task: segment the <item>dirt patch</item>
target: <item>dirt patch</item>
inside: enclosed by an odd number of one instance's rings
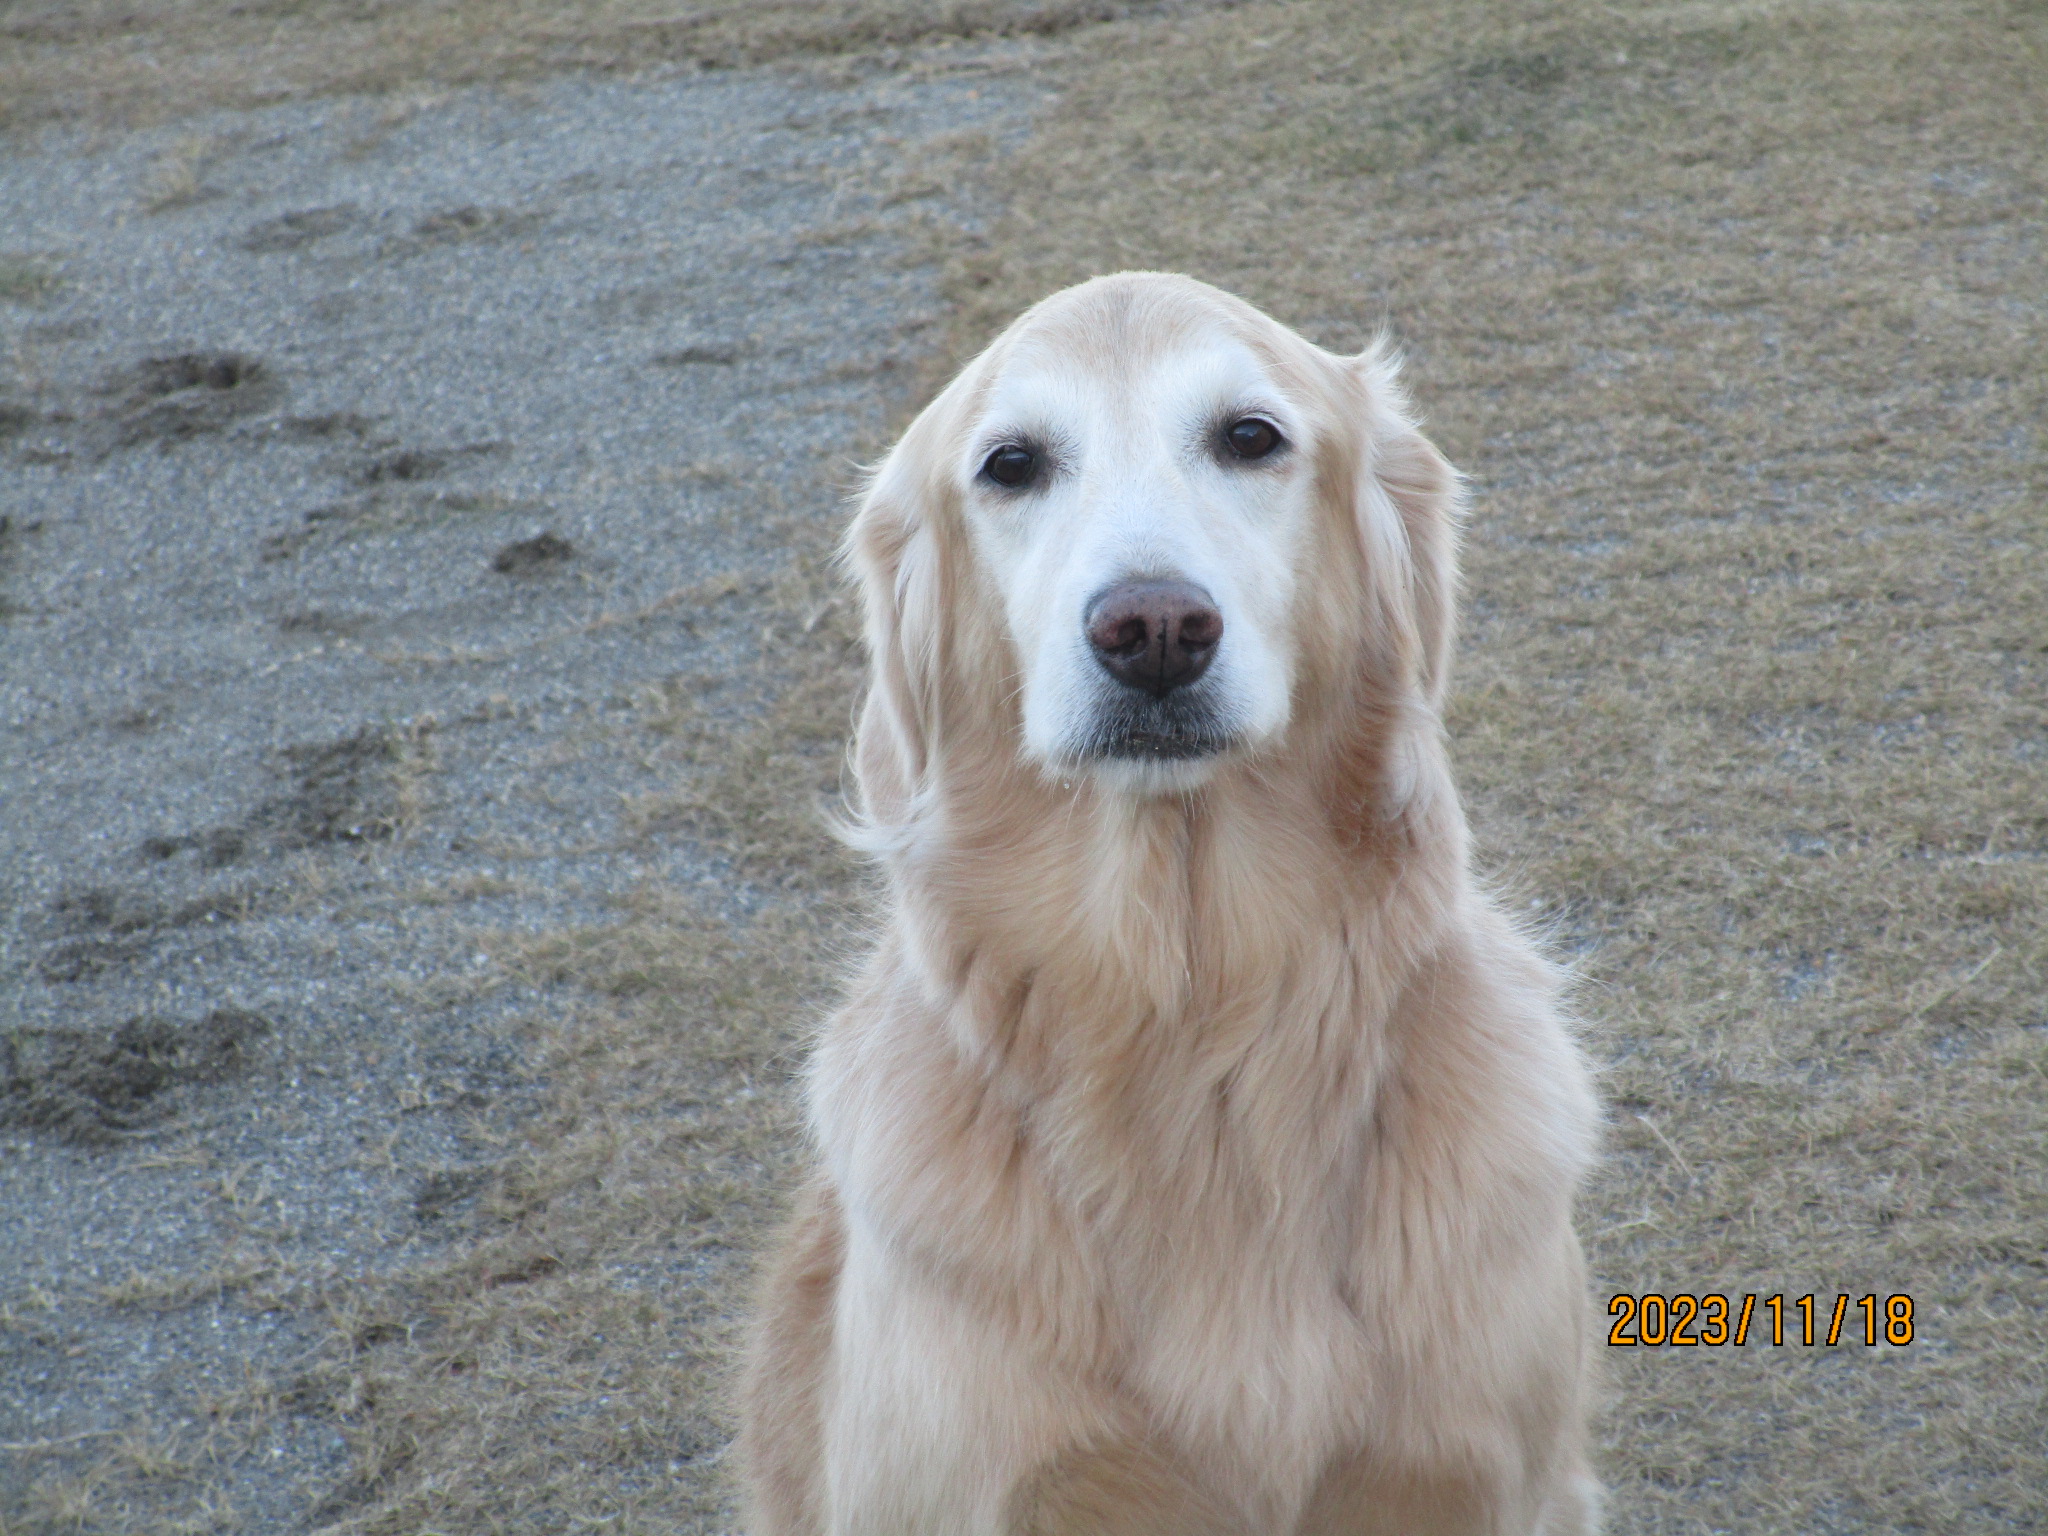
[[[248,888],[215,891],[167,904],[135,890],[95,887],[65,893],[51,903],[51,912],[64,935],[44,948],[35,965],[38,978],[49,984],[80,983],[143,958],[165,936],[202,924],[239,922],[257,907],[260,894]],[[241,858],[247,840],[238,832],[221,831],[193,843],[200,848],[202,865],[210,869],[232,864]],[[152,840],[143,850],[150,860],[169,858],[181,849],[172,840]]]
[[[8,595],[7,582],[17,566],[28,535],[40,531],[41,523],[19,523],[10,515],[0,514],[0,621],[7,619],[14,610]],[[0,406],[0,440],[6,437],[7,410]]]
[[[78,1143],[104,1143],[163,1120],[170,1111],[165,1091],[182,1085],[223,1083],[247,1070],[255,1043],[272,1030],[271,1022],[259,1014],[235,1009],[215,1009],[199,1020],[183,1021],[154,1016],[135,1017],[108,1032],[74,1031],[19,1032],[0,1037],[0,1127],[17,1126],[49,1132]]]
[[[431,770],[434,724],[430,721],[403,727],[368,725],[337,741],[289,746],[277,755],[277,772],[290,783],[285,793],[266,799],[243,821],[196,832],[146,837],[138,850],[147,862],[157,863],[194,853],[205,868],[226,868],[256,854],[271,856],[328,846],[376,843],[392,839],[419,814],[420,777]],[[63,898],[58,908],[74,918],[111,928],[116,935],[162,926],[178,926],[247,910],[245,898],[214,896],[184,903],[167,914],[147,905],[127,905],[129,897],[96,891]]]
[[[700,344],[656,354],[652,359],[656,366],[666,367],[711,366],[730,366],[737,362],[739,354],[737,347],[709,344]]]
[[[433,213],[415,222],[408,235],[385,242],[379,253],[388,257],[410,255],[439,246],[505,240],[527,235],[541,226],[541,217],[528,211],[467,205]]]
[[[376,622],[373,615],[334,612],[322,609],[293,610],[280,616],[277,621],[280,631],[287,634],[305,634],[347,637],[359,634]]]
[[[289,792],[260,811],[258,824],[273,827],[286,848],[387,840],[405,824],[414,807],[413,781],[433,728],[403,729],[371,726],[335,742],[285,748],[282,758],[294,782]]]
[[[240,241],[241,248],[252,253],[265,254],[296,251],[361,223],[362,213],[353,205],[336,205],[287,213],[252,227]]]
[[[204,866],[222,868],[238,862],[248,850],[249,838],[246,829],[223,827],[199,833],[171,836],[152,836],[141,842],[140,851],[145,859],[156,861],[166,860],[188,851],[196,852]],[[143,718],[128,729],[148,729],[149,722]]]
[[[53,265],[33,257],[15,254],[0,253],[0,300],[25,305],[40,304],[53,298],[63,286],[61,276]]]
[[[492,560],[492,569],[501,574],[516,576],[534,575],[559,568],[575,556],[577,550],[570,541],[550,531],[545,531],[537,536],[509,544],[497,551]]]
[[[437,449],[411,447],[399,448],[378,455],[354,467],[352,477],[364,485],[377,485],[391,482],[410,483],[436,478],[460,462],[478,457],[503,453],[507,446],[501,442],[467,444]]]
[[[254,898],[247,892],[218,893],[166,906],[139,892],[99,887],[65,894],[52,903],[52,913],[76,930],[128,935],[163,928],[179,928],[218,920],[233,921],[248,915]],[[147,851],[152,858],[168,856],[167,851],[152,846]],[[221,863],[232,862],[232,857],[216,860]]]
[[[149,358],[106,379],[99,391],[113,400],[106,408],[108,449],[148,443],[175,442],[203,434],[220,432],[243,417],[271,410],[282,402],[285,392],[282,381],[263,360],[237,351],[183,353]]]
[[[87,937],[64,940],[50,947],[37,961],[36,974],[44,982],[54,984],[74,983],[89,980],[111,969],[129,964],[147,952],[149,945],[145,937],[129,936],[116,938]]]
[[[86,929],[100,929],[119,934],[131,933],[157,925],[163,918],[162,909],[147,899],[130,892],[104,888],[93,888],[61,895],[51,906],[58,916]]]
[[[370,436],[379,424],[375,419],[356,412],[341,411],[323,413],[316,415],[287,417],[277,424],[278,430],[291,439],[301,441],[319,441],[339,437],[351,437],[359,440]]]
[[[316,507],[304,513],[295,527],[263,537],[258,546],[259,558],[268,563],[292,559],[310,546],[333,546],[395,531],[431,529],[458,518],[515,513],[547,515],[551,509],[544,503],[487,491],[469,492],[438,488],[413,491],[403,488],[410,482],[440,475],[450,459],[405,453],[388,470],[380,460],[364,471],[385,483],[369,493]]]
[[[441,1220],[473,1197],[487,1185],[491,1176],[488,1170],[472,1168],[434,1170],[419,1181],[412,1197],[412,1210],[416,1219],[424,1222]]]
[[[451,456],[447,453],[415,449],[404,449],[372,460],[357,471],[356,478],[365,484],[376,484],[388,481],[412,482],[433,478],[446,470]]]
[[[9,303],[46,303],[63,289],[63,277],[53,265],[31,256],[16,256],[0,251],[0,300]]]

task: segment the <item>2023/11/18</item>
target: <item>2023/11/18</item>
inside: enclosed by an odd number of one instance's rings
[[[1759,1297],[1757,1293],[1743,1294],[1738,1311],[1729,1293],[1621,1294],[1612,1297],[1606,1310],[1614,1320],[1606,1340],[1611,1347],[1633,1347],[1745,1345],[1759,1299],[1768,1317],[1772,1345],[1785,1345],[1788,1310],[1800,1342],[1807,1347],[1817,1343],[1816,1296],[1810,1293],[1789,1301],[1783,1293]],[[1837,1294],[1821,1340],[1831,1347],[1843,1341],[1844,1325],[1853,1310],[1861,1313],[1862,1344],[1873,1347],[1881,1341],[1902,1348],[1914,1340],[1914,1301],[1909,1294],[1892,1294],[1881,1303],[1875,1293],[1858,1298]]]

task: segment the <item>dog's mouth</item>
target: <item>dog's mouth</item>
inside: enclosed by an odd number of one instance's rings
[[[1175,694],[1159,700],[1128,689],[1102,700],[1078,757],[1097,761],[1184,762],[1214,757],[1227,751],[1235,744],[1236,734],[1209,700]]]

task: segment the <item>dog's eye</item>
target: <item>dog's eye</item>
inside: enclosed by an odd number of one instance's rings
[[[1224,440],[1229,449],[1238,458],[1252,460],[1266,457],[1282,444],[1280,432],[1270,423],[1257,417],[1247,417],[1234,422],[1225,429]]]
[[[1029,449],[1013,444],[996,448],[983,463],[982,473],[996,483],[1007,488],[1020,488],[1034,477],[1038,467],[1038,456]]]

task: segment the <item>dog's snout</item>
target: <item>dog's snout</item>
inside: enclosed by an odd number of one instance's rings
[[[1223,632],[1223,620],[1208,593],[1190,583],[1173,579],[1123,582],[1106,590],[1091,604],[1083,620],[1087,636],[1100,664],[1120,682],[1159,697],[1200,679],[1214,657]]]

